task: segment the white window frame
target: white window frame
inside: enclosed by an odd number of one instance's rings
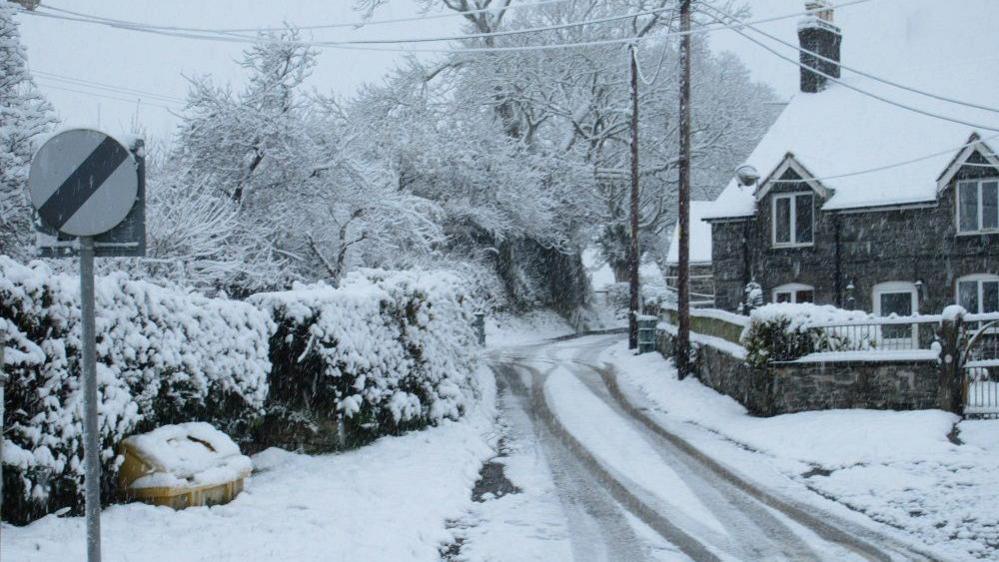
[[[872,290],[872,296],[874,316],[884,317],[881,308],[881,296],[885,294],[906,293],[911,295],[911,305],[912,315],[919,315],[919,290],[915,282],[899,281],[894,281],[876,284]],[[910,330],[912,336],[905,338],[883,338],[879,329],[878,340],[890,342],[895,349],[910,344],[912,349],[918,348],[918,324],[912,324]]]
[[[982,183],[993,182],[999,183],[999,177],[984,178],[968,180],[960,180],[956,182],[954,195],[955,209],[955,224],[957,235],[979,235],[985,233],[999,233],[999,228],[982,229],[984,208],[982,194],[983,190]],[[970,185],[974,185],[977,192],[977,228],[973,230],[961,230],[961,189]]]
[[[978,306],[978,310],[969,310],[968,312],[972,314],[977,314],[982,313],[984,298],[983,282],[993,281],[994,282],[999,282],[999,275],[991,274],[973,274],[960,277],[956,281],[954,287],[955,304],[960,304],[960,284],[963,282],[976,282]]]
[[[776,248],[784,248],[809,247],[814,245],[815,237],[815,194],[810,191],[798,191],[798,192],[774,194],[771,199],[771,234],[772,246]],[[797,242],[796,238],[797,234],[797,196],[809,195],[812,207],[812,242]],[[778,242],[776,237],[777,231],[777,201],[783,199],[789,199],[790,222],[789,226],[790,230],[790,242]]]
[[[788,283],[777,287],[772,290],[772,303],[778,303],[777,296],[781,293],[789,293],[791,297],[790,303],[797,303],[797,292],[802,291],[811,291],[813,295],[813,303],[816,289],[812,286],[800,283]]]

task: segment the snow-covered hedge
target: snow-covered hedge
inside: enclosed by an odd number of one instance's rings
[[[367,270],[350,274],[337,289],[322,283],[289,291],[254,295],[249,301],[270,312],[278,327],[271,341],[272,369],[266,419],[259,442],[316,451],[354,446],[377,437],[460,417],[475,393],[472,376],[475,360],[470,304],[459,278],[443,272],[390,272]]]
[[[233,436],[246,435],[251,421],[259,415],[267,394],[268,340],[275,327],[266,313],[244,303],[172,290],[117,274],[96,279],[97,372],[105,500],[110,498],[119,461],[114,447],[126,436],[168,423],[196,420],[209,421]],[[3,520],[21,522],[65,506],[81,507],[83,475],[81,370],[78,361],[80,346],[79,278],[57,274],[40,262],[26,266],[0,255],[0,344],[6,347],[6,371],[11,377],[6,389],[3,506]]]
[[[867,312],[842,310],[830,305],[818,305],[807,303],[775,303],[756,308],[750,314],[749,324],[742,334],[742,345],[747,349],[747,361],[751,366],[762,367],[772,361],[790,361],[815,352],[841,351],[851,349],[869,349],[877,346],[875,333],[867,337],[851,331],[815,327],[824,324],[845,324],[872,321],[872,317]]]

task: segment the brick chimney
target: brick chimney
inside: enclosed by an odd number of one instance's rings
[[[842,38],[840,28],[833,23],[834,11],[826,0],[809,0],[805,5],[810,14],[799,22],[798,31],[800,50],[800,90],[806,93],[818,93],[826,88],[829,79],[809,69],[813,69],[835,78],[840,78],[840,49]],[[816,56],[808,52],[814,53],[828,60]]]

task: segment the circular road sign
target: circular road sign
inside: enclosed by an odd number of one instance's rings
[[[63,233],[75,236],[94,236],[111,230],[125,218],[135,203],[138,190],[138,173],[136,163],[128,148],[107,134],[90,129],[73,129],[59,133],[47,141],[35,154],[30,166],[29,189],[31,202],[45,223]]]

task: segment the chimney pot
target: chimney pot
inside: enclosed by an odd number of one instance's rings
[[[834,20],[834,10],[827,0],[812,0],[807,2],[806,3],[806,10],[813,13],[814,16],[821,20],[832,24]]]
[[[825,0],[808,0],[804,6],[811,13],[799,22],[798,33],[800,48],[799,60],[801,65],[800,72],[800,90],[806,93],[819,93],[827,87],[828,77],[840,78],[840,50],[842,38],[840,28],[833,24],[834,15],[832,6]]]

